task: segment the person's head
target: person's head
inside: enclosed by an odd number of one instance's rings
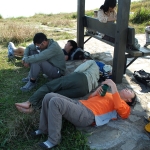
[[[67,52],[71,52],[73,50],[77,48],[77,43],[73,40],[68,40],[64,47],[64,48]]]
[[[48,45],[48,40],[45,34],[43,33],[36,33],[33,39],[33,42],[36,47],[41,50],[46,49]]]
[[[104,13],[109,11],[113,11],[116,6],[116,2],[117,4],[116,0],[105,0],[104,4],[99,8],[101,9],[105,12]]]
[[[124,89],[119,92],[121,98],[130,106],[134,106],[136,103],[136,95],[132,90],[128,89]]]

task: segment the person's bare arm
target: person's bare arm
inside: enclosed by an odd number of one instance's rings
[[[116,21],[116,18],[108,17],[107,22],[112,21]]]

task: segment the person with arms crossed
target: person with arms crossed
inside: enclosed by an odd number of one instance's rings
[[[22,79],[23,82],[27,82],[25,86],[21,87],[21,89],[24,93],[24,91],[29,91],[36,86],[37,79],[40,72],[41,71],[49,77],[47,78],[53,79],[58,78],[63,75],[65,74],[66,66],[66,65],[63,52],[57,42],[56,42],[52,39],[47,39],[46,35],[43,33],[36,33],[33,39],[33,43],[26,47],[22,61],[24,66],[27,67],[31,66],[30,67],[30,71],[28,77]]]

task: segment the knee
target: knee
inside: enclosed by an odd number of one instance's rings
[[[60,99],[57,97],[52,97],[50,102],[51,104],[55,104],[60,103]]]
[[[48,103],[46,102],[51,101],[52,98],[56,96],[56,93],[52,93],[54,92],[50,93],[49,93],[44,96],[43,103]]]
[[[49,107],[51,107],[51,109],[55,108],[59,108],[60,109],[62,104],[62,100],[58,97],[52,97],[50,102],[49,103]]]

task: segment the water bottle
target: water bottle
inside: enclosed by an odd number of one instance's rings
[[[102,88],[103,90],[101,94],[99,95],[104,96],[105,96],[106,92],[107,92],[108,86],[109,85],[106,84],[102,85]]]

